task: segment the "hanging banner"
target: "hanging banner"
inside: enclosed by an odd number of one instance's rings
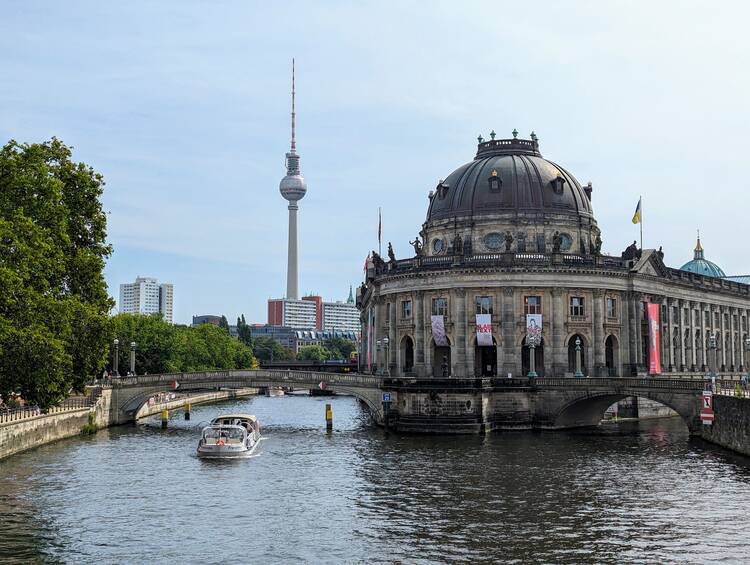
[[[434,341],[437,346],[448,346],[449,344],[446,336],[444,322],[444,316],[440,315],[432,315],[431,317],[432,333]]]
[[[476,328],[477,346],[493,346],[492,337],[492,329],[491,314],[476,314]]]
[[[526,345],[531,345],[538,346],[541,344],[542,332],[542,314],[526,314]]]
[[[649,374],[653,375],[661,373],[660,345],[659,314],[659,305],[650,303],[647,306],[647,310],[649,333]]]

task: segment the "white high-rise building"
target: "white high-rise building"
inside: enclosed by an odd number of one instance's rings
[[[134,283],[120,284],[119,313],[151,314],[160,312],[166,322],[173,323],[173,285],[169,283],[159,284],[157,279],[149,277],[137,277]]]

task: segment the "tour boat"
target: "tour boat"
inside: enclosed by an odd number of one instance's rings
[[[284,396],[285,392],[282,387],[268,387],[266,390],[266,396],[269,397],[273,397]]]
[[[229,458],[250,456],[254,452],[261,439],[259,422],[255,416],[246,414],[228,414],[214,418],[209,426],[203,428],[197,449],[198,456],[203,457]]]

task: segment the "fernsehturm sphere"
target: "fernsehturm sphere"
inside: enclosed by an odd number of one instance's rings
[[[295,112],[295,72],[293,59],[292,80],[291,144],[290,151],[286,153],[286,161],[287,173],[280,183],[280,193],[289,203],[288,207],[289,213],[288,248],[287,284],[286,299],[299,299],[298,284],[298,252],[297,221],[298,201],[304,197],[307,190],[305,181],[300,171],[300,158],[296,151],[295,124],[296,117]]]

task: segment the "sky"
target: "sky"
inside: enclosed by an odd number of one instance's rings
[[[291,58],[297,65],[297,145],[308,190],[299,210],[300,292],[320,294],[327,300],[346,300],[350,286],[360,284],[365,256],[377,246],[377,209],[382,206],[384,244],[391,240],[397,257],[406,257],[426,215],[429,191],[452,171],[475,157],[477,135],[537,132],[542,155],[564,166],[582,183],[593,182],[593,204],[606,252],[618,254],[639,235],[631,220],[639,196],[643,196],[644,248],[663,246],[667,265],[678,267],[692,258],[697,228],[707,255],[729,274],[750,274],[747,231],[749,212],[750,35],[746,29],[750,5],[740,2],[479,2],[353,2],[28,1],[5,0],[0,23],[0,141],[40,142],[56,136],[74,148],[74,159],[89,163],[107,179],[102,202],[108,214],[108,237],[115,250],[104,271],[111,294],[118,299],[119,284],[146,275],[174,284],[175,322],[189,323],[193,314],[224,314],[231,320],[244,313],[248,322],[266,322],[266,299],[283,296],[286,288],[287,209],[278,189],[289,144]]]

